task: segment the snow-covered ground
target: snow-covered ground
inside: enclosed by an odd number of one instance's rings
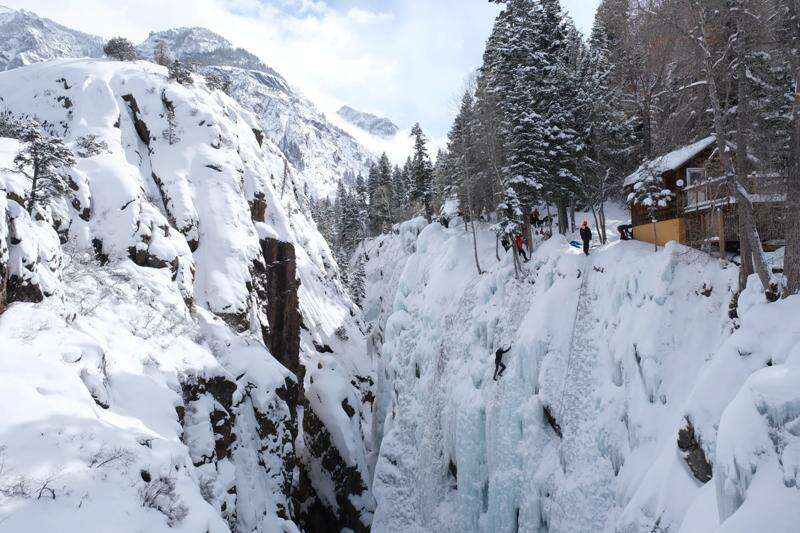
[[[800,521],[800,386],[800,297],[767,304],[754,279],[731,312],[738,272],[701,253],[673,243],[655,254],[650,244],[616,241],[616,225],[624,220],[624,211],[609,212],[610,244],[595,247],[588,258],[561,237],[538,243],[519,280],[515,279],[512,258],[501,250],[497,261],[494,236],[483,226],[477,237],[483,276],[476,274],[471,237],[456,220],[449,229],[417,219],[401,225],[397,234],[380,237],[366,243],[368,288],[365,316],[373,328],[367,344],[377,363],[377,402],[372,437],[381,444],[372,486],[378,503],[372,530],[379,532],[654,531],[795,532]],[[512,345],[501,380],[492,381],[495,349]]]
[[[369,427],[372,374],[356,309],[343,289],[332,254],[310,218],[305,195],[292,187],[282,192],[283,153],[262,134],[257,119],[223,92],[209,90],[200,76],[188,87],[167,80],[166,69],[149,63],[83,59],[51,61],[0,73],[0,107],[37,118],[79,153],[79,139],[93,134],[97,152],[81,153],[70,175],[69,191],[30,217],[21,205],[28,184],[15,172],[0,170],[0,274],[7,267],[10,306],[4,311],[0,293],[0,404],[6,407],[0,421],[0,531],[296,531],[303,520],[318,520],[314,510],[354,529],[368,527],[374,505],[367,483],[369,444],[363,436]],[[0,138],[0,169],[10,169],[19,142]]]

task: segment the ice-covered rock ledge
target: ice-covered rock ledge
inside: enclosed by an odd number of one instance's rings
[[[486,228],[479,233],[479,255],[486,274],[477,276],[470,237],[457,223],[447,229],[417,220],[400,225],[399,233],[367,242],[369,288],[365,314],[374,323],[368,345],[379,362],[373,438],[380,443],[373,488],[378,502],[373,531],[471,531],[494,532],[539,531],[686,531],[795,531],[800,519],[800,491],[797,485],[800,438],[800,298],[769,304],[750,286],[731,310],[738,272],[697,251],[673,244],[657,253],[640,242],[615,242],[594,251],[588,259],[559,237],[538,245],[520,280],[515,279],[510,255],[496,261],[494,238]],[[492,382],[495,349],[512,344],[501,380]]]

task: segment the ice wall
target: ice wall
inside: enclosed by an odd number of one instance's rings
[[[486,274],[478,277],[472,256],[472,238],[456,223],[449,229],[414,221],[365,245],[369,286],[365,312],[374,325],[370,339],[378,365],[374,439],[381,441],[373,485],[378,503],[373,530],[514,532],[519,531],[753,531],[740,524],[767,523],[775,531],[791,531],[800,500],[795,478],[799,389],[793,387],[800,334],[798,298],[768,305],[752,285],[732,310],[737,273],[734,266],[724,269],[708,255],[674,244],[656,253],[640,242],[616,242],[598,249],[588,258],[557,237],[539,245],[517,280],[509,255],[497,262],[494,237],[485,229],[479,233],[479,254]],[[495,349],[513,345],[505,359],[508,369],[500,381],[492,381]]]

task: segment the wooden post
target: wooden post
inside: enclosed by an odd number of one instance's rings
[[[718,228],[719,250],[719,255],[720,259],[726,259],[726,248],[725,231],[724,208],[724,204],[718,207]]]

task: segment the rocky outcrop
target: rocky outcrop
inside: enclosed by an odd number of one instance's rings
[[[679,448],[683,453],[684,460],[694,476],[700,482],[705,483],[712,479],[712,466],[709,462],[704,451],[695,434],[695,428],[688,416],[685,420],[685,426],[679,430],[677,444]]]
[[[301,502],[307,504],[301,508],[300,523],[307,531],[343,530],[348,529],[358,533],[369,531],[371,518],[363,508],[357,507],[354,503],[369,498],[369,489],[358,468],[347,463],[331,440],[331,434],[308,401],[304,398],[303,422],[304,442],[308,451],[321,465],[328,474],[333,485],[338,511],[335,513],[313,500],[312,495],[301,490],[299,496]],[[327,524],[327,529],[317,529],[319,524]],[[311,489],[310,484],[306,488],[301,482],[300,489]]]
[[[302,381],[304,376],[304,370],[299,360],[301,315],[299,309],[298,291],[299,283],[296,273],[296,265],[294,244],[270,238],[263,238],[261,242],[264,264],[254,263],[255,277],[263,281],[258,284],[259,300],[266,303],[266,310],[267,325],[264,331],[264,340],[273,356]]]

